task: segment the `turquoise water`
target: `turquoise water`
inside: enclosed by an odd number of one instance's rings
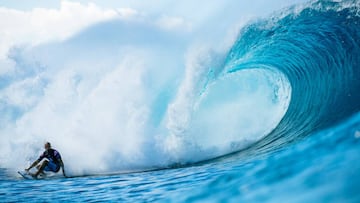
[[[36,46],[13,48],[7,57],[14,62],[16,71],[12,74],[0,76],[1,147],[0,164],[0,197],[3,202],[44,202],[53,201],[88,202],[103,201],[126,202],[360,202],[360,168],[360,44],[359,1],[312,1],[278,11],[267,17],[252,21],[242,27],[230,44],[214,49],[195,46],[191,36],[173,35],[160,29],[138,22],[131,24],[115,20],[94,25],[61,42],[53,42]],[[70,178],[59,177],[42,180],[24,180],[15,172],[28,166],[41,151],[42,142],[49,139],[62,155]],[[11,100],[14,89],[22,93]]]
[[[187,167],[146,172],[106,176],[96,176],[42,180],[24,180],[19,177],[14,177],[11,171],[1,170],[0,194],[4,202],[33,202],[61,201],[82,202],[87,201],[94,202],[98,201],[131,202],[235,202],[243,201],[248,202],[277,202],[281,201],[294,202],[358,202],[360,198],[359,192],[360,180],[359,170],[360,136],[360,116],[359,114],[333,128],[325,130],[284,148],[265,153],[251,155],[243,152],[219,159]]]

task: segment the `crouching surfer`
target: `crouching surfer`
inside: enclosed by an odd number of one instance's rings
[[[51,148],[51,144],[47,141],[44,146],[45,150],[41,156],[34,162],[33,162],[29,168],[25,169],[26,172],[29,172],[30,169],[36,166],[37,166],[38,171],[34,174],[30,174],[34,177],[32,178],[37,178],[39,174],[44,174],[44,171],[51,171],[57,173],[62,167],[62,172],[65,177],[66,177],[63,161],[62,161],[60,153],[56,150]],[[44,159],[45,159],[40,165],[39,163]]]

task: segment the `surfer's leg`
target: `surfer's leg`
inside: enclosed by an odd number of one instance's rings
[[[36,167],[37,170],[40,170],[42,164],[38,164]],[[45,175],[44,171],[42,171],[41,174],[44,175]]]
[[[38,178],[36,177],[41,173],[43,173],[44,169],[48,164],[48,161],[46,160],[44,160],[38,169],[38,170],[33,176],[34,178]]]

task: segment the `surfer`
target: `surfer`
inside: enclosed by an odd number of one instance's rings
[[[37,178],[39,174],[43,174],[45,170],[46,171],[51,171],[57,173],[62,167],[62,172],[65,177],[66,177],[63,161],[62,161],[60,153],[56,150],[51,148],[51,144],[47,141],[44,146],[45,150],[41,156],[33,163],[31,165],[29,168],[25,169],[26,172],[29,172],[30,169],[36,166],[37,166],[38,171],[34,174],[31,175],[35,178]],[[40,165],[39,163],[44,159],[45,159]]]

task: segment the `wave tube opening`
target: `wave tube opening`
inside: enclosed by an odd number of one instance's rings
[[[215,157],[238,151],[262,139],[275,128],[282,118],[288,107],[290,100],[291,88],[288,81],[281,73],[268,69],[249,69],[231,73],[227,73],[212,81],[203,89],[199,98],[195,103],[191,114],[191,118],[182,136],[187,144],[197,149],[196,150],[199,157],[197,161],[206,159],[210,159]]]

